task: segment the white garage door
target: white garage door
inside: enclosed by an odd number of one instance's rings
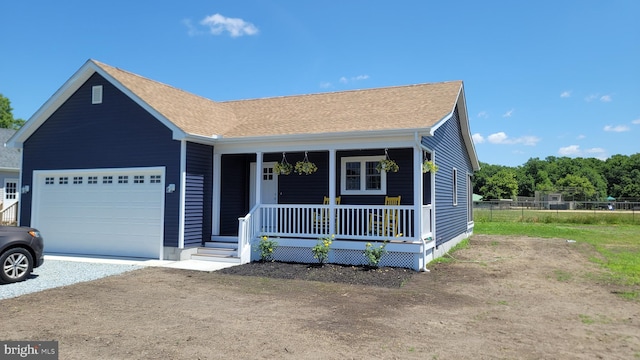
[[[126,169],[106,169],[55,171],[34,171],[34,180],[32,218],[32,225],[41,231],[45,240],[45,252],[50,253],[60,253],[155,258],[161,258],[162,254],[164,205],[164,168],[128,168]]]

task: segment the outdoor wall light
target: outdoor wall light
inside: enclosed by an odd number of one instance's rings
[[[175,192],[175,184],[169,184],[166,188],[166,193],[171,193]]]
[[[21,193],[24,194],[28,193],[30,189],[29,185],[24,185],[21,189]]]

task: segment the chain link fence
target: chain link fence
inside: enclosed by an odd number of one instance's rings
[[[517,222],[560,222],[594,224],[600,223],[609,224],[640,224],[640,202],[601,202],[579,201],[523,201],[502,200],[498,201],[482,201],[474,202],[474,221]]]

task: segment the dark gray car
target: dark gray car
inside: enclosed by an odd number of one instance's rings
[[[11,283],[25,280],[31,273],[33,269],[39,267],[44,262],[43,251],[43,239],[39,231],[36,229],[28,227],[0,226],[0,283]]]

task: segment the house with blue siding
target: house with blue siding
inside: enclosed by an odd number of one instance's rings
[[[235,101],[217,102],[94,60],[88,60],[5,144],[21,150],[19,224],[38,228],[46,236],[48,253],[118,256],[178,260],[192,258],[242,263],[260,259],[255,245],[264,236],[277,241],[274,260],[315,263],[311,250],[319,238],[334,237],[328,262],[358,265],[367,263],[362,253],[367,243],[388,243],[380,265],[426,270],[427,264],[473,233],[472,178],[479,165],[469,127],[463,83],[458,81]],[[312,167],[311,171],[296,173],[296,167]],[[384,170],[390,161],[398,167]],[[284,171],[289,163],[294,171]]]

